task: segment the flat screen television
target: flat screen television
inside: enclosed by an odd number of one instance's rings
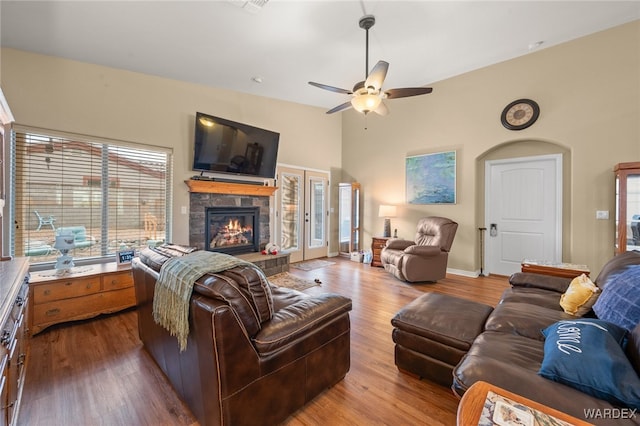
[[[252,176],[273,179],[275,174],[279,141],[279,133],[263,129],[198,112],[196,114],[194,148],[193,170],[198,171],[231,174],[241,176]]]

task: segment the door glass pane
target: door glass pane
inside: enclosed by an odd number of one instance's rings
[[[353,192],[353,215],[352,213],[353,222],[352,251],[360,251],[360,245],[359,241],[360,235],[360,224],[359,220],[360,216],[360,208],[359,204],[360,196],[360,192],[359,188],[355,188]]]
[[[281,226],[282,224],[281,241],[281,248],[284,250],[300,250],[300,240],[301,184],[301,177],[297,175],[292,175],[284,174],[282,177],[282,187],[281,206],[280,210],[282,215]]]
[[[351,195],[351,185],[341,185],[339,187],[339,251],[342,253],[350,253],[351,226],[351,214],[352,210]]]
[[[324,210],[325,200],[324,180],[310,179],[310,210],[309,214],[310,222],[310,231],[309,248],[320,247],[324,245],[325,237],[325,214]]]
[[[640,175],[629,175],[627,181],[627,209],[626,213],[627,223],[627,251],[640,250]]]

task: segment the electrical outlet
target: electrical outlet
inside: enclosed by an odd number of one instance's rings
[[[187,207],[185,206],[181,206],[181,214],[186,215],[187,213]]]
[[[609,219],[609,211],[596,211],[596,219],[601,220],[605,220]]]

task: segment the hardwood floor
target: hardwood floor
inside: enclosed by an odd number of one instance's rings
[[[307,425],[454,425],[458,400],[449,389],[399,371],[395,366],[390,319],[403,306],[424,292],[444,293],[495,305],[504,289],[508,287],[506,277],[483,277],[474,279],[451,275],[437,283],[412,285],[398,281],[382,269],[340,258],[331,258],[335,265],[311,271],[292,268],[291,273],[303,277],[322,280],[322,284],[305,291],[311,293],[331,291],[350,297],[354,301],[351,316],[351,368],[345,379],[319,396],[284,422],[288,426]],[[33,337],[19,419],[19,425],[193,425],[198,424],[186,406],[181,402],[151,358],[146,354],[137,336],[137,313],[132,310],[89,320],[54,326]]]

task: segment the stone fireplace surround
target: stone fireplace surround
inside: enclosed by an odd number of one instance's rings
[[[270,241],[270,224],[269,215],[270,205],[268,196],[262,196],[238,194],[202,193],[190,192],[189,233],[189,245],[202,250],[205,248],[205,228],[206,208],[211,207],[259,207],[259,246],[261,251]]]
[[[189,235],[190,245],[203,249],[205,244],[205,219],[207,207],[259,207],[259,217],[260,249],[262,250],[270,240],[270,198],[278,188],[271,186],[261,186],[207,181],[191,179],[184,182],[189,186],[190,196]],[[276,255],[261,255],[258,251],[253,253],[239,254],[237,256],[258,266],[269,276],[288,271],[290,254],[286,253],[280,253]]]

